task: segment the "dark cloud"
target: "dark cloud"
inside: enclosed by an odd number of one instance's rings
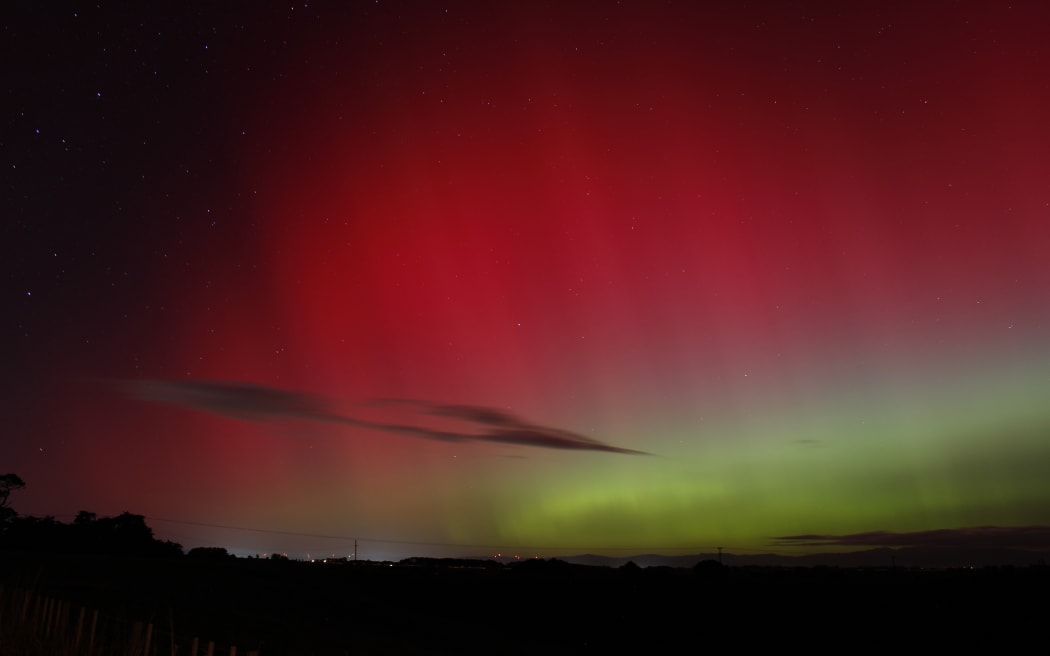
[[[462,420],[475,430],[450,431],[429,426],[381,422],[352,417],[334,410],[334,403],[322,396],[241,382],[207,381],[165,381],[148,380],[129,383],[126,391],[134,398],[192,408],[238,419],[259,422],[286,419],[339,424],[426,439],[450,442],[477,441],[567,450],[583,450],[636,455],[650,455],[643,452],[614,446],[569,431],[532,424],[502,410],[480,406],[434,404],[421,401],[398,399],[385,399],[376,403],[384,406],[405,407],[423,422],[428,416]]]
[[[503,410],[481,406],[455,405],[436,405],[419,402],[425,409],[425,414],[463,420],[477,425],[484,429],[480,434],[472,435],[472,439],[492,442],[568,450],[590,450],[639,455],[648,455],[643,452],[612,446],[582,435],[560,429],[535,425],[521,419]]]
[[[130,396],[140,399],[190,407],[243,420],[262,421],[278,418],[289,418],[316,421],[342,421],[342,417],[332,412],[330,403],[321,396],[267,387],[248,383],[208,381],[167,381],[147,380],[129,383],[127,387]]]
[[[448,405],[436,405],[430,407],[429,414],[446,417],[462,419],[476,423],[497,426],[516,426],[522,423],[518,418],[502,410],[480,406]]]
[[[482,439],[493,442],[525,445],[556,449],[577,450],[589,450],[638,455],[650,455],[644,452],[608,445],[592,439],[563,430],[536,426],[523,425],[512,428],[497,430],[487,433]]]
[[[933,530],[901,533],[882,531],[840,535],[808,534],[772,538],[778,546],[822,546],[943,547],[993,547],[1029,549],[1050,547],[1050,526],[1031,526],[1013,527],[984,526],[964,528]]]

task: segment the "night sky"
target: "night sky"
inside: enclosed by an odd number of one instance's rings
[[[18,473],[28,486],[10,497],[16,511],[68,521],[79,511],[145,514],[157,537],[244,553],[348,554],[357,537],[361,556],[608,553],[799,552],[815,539],[864,547],[852,534],[1050,525],[1050,5],[1042,2],[633,2],[410,3],[381,1],[285,3],[5,3],[0,10],[0,386],[0,470]]]

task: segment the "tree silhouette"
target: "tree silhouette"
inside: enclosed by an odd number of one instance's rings
[[[17,513],[12,509],[7,506],[9,495],[13,492],[25,487],[25,482],[17,475],[12,473],[8,473],[0,476],[0,523],[5,525],[11,521],[16,517]]]
[[[90,526],[97,521],[97,514],[82,509],[76,516],[74,520],[74,525],[81,526]]]
[[[12,473],[8,473],[0,476],[0,509],[7,509],[7,504],[9,496],[12,492],[16,491],[25,487],[25,482],[17,475]]]

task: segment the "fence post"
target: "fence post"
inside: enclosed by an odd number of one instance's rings
[[[74,652],[79,652],[80,644],[81,641],[86,608],[81,606],[79,613],[74,643]]]
[[[46,640],[50,637],[51,621],[52,611],[54,604],[54,600],[47,596],[44,600],[41,622],[42,626],[40,628],[39,635]]]
[[[88,651],[89,653],[93,651],[98,617],[98,609],[93,610],[89,636]]]
[[[24,625],[26,621],[26,617],[28,613],[28,609],[31,597],[31,593],[27,590],[23,590],[22,599],[22,610],[20,620]]]
[[[60,600],[58,603],[55,627],[55,632],[65,643],[68,638],[67,626],[68,622],[68,611],[69,603],[64,600]]]

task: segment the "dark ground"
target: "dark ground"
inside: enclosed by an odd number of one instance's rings
[[[685,646],[735,651],[763,648],[834,652],[983,646],[1000,651],[1038,638],[1045,623],[1050,567],[961,570],[723,567],[711,561],[690,569],[580,566],[557,561],[528,561],[509,567],[490,562],[418,561],[412,564],[320,563],[224,558],[144,558],[0,553],[0,582],[119,616],[173,628],[180,645],[195,635],[223,645],[237,644],[240,655],[257,648],[261,654],[561,654],[626,652],[677,653]],[[166,649],[172,638],[157,638]]]

